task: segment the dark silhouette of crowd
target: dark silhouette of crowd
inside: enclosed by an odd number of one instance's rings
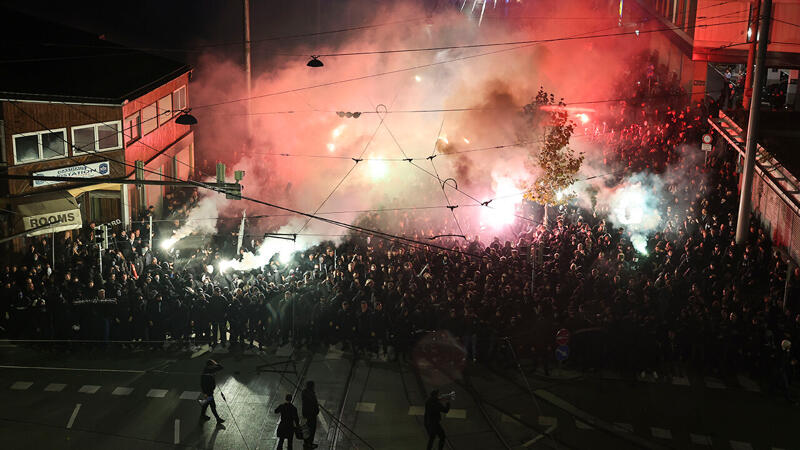
[[[682,376],[688,369],[725,376],[747,373],[785,389],[796,376],[797,349],[781,342],[800,343],[800,268],[787,273],[787,260],[772,246],[768,232],[753,218],[748,242],[737,246],[734,239],[738,197],[735,152],[718,146],[705,160],[698,148],[699,135],[707,130],[708,102],[684,108],[671,107],[668,101],[629,101],[610,109],[602,139],[607,140],[606,165],[625,169],[606,181],[611,187],[632,173],[673,171],[682,175],[667,180],[665,189],[655,193],[663,219],[657,231],[648,234],[644,253],[633,246],[631,232],[609,221],[603,211],[566,205],[548,225],[524,223],[512,237],[487,241],[454,237],[436,239],[437,248],[354,234],[336,244],[327,241],[295,253],[287,265],[275,257],[263,268],[239,272],[219,270],[219,262],[227,256],[219,241],[176,252],[150,248],[148,220],[134,223],[131,231],[116,232],[99,268],[94,224],[58,236],[55,251],[49,238],[33,239],[24,259],[5,267],[2,274],[2,325],[11,339],[108,342],[131,346],[196,345],[225,345],[238,350],[288,344],[317,348],[340,344],[360,355],[375,354],[402,359],[413,357],[421,338],[432,331],[458,347],[462,361],[508,364],[527,359],[547,371],[554,362],[555,332],[564,327],[571,332],[569,365],[580,369],[614,368],[649,377]],[[376,227],[388,219],[408,231],[430,228],[423,215],[405,211],[366,213],[359,223]]]

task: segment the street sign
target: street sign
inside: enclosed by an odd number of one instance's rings
[[[560,346],[565,346],[569,343],[570,335],[569,330],[563,328],[559,330],[558,331],[556,335],[556,343]]]
[[[712,146],[711,144],[703,143],[701,146],[701,150],[705,152],[708,152],[712,150]]]
[[[711,144],[712,140],[712,138],[711,134],[704,134],[702,137],[702,142],[705,144]]]
[[[555,354],[556,358],[558,361],[562,361],[566,360],[569,356],[569,347],[566,345],[561,345],[556,349]]]

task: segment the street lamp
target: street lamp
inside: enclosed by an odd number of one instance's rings
[[[318,59],[318,56],[314,56],[312,55],[310,60],[308,62],[306,66],[315,68],[322,67],[325,65]]]
[[[190,109],[186,109],[181,111],[181,115],[178,116],[175,121],[177,124],[184,125],[194,125],[198,123],[198,121],[193,115],[189,114]]]

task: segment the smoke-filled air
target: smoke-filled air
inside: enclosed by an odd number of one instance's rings
[[[453,8],[425,9],[408,2],[369,8],[351,8],[350,26],[371,25],[358,30],[266,44],[275,51],[266,61],[255,60],[249,103],[240,56],[210,51],[200,56],[193,82],[192,111],[204,125],[198,132],[198,151],[211,167],[216,162],[227,163],[229,180],[234,170],[245,170],[243,194],[247,197],[345,223],[357,223],[369,214],[371,229],[425,240],[442,231],[472,239],[506,238],[541,224],[541,208],[524,207],[522,192],[537,177],[536,155],[542,138],[521,115],[523,105],[530,104],[540,87],[564,101],[576,128],[569,146],[586,157],[579,174],[573,190],[576,202],[589,210],[606,214],[609,221],[634,233],[647,233],[664,219],[655,210],[663,174],[629,179],[605,176],[616,167],[604,158],[602,133],[612,133],[604,119],[611,99],[627,94],[616,87],[628,76],[625,64],[645,47],[629,35],[589,39],[558,40],[621,31],[614,16],[590,18],[586,1],[552,2],[530,16],[548,16],[548,20],[520,19],[486,16],[481,20]],[[267,238],[256,252],[224,266],[245,269],[260,266],[276,254],[284,255],[324,240],[335,240],[349,231],[341,227],[244,200],[226,200],[224,194],[206,193],[190,218],[238,217],[247,209],[247,236],[269,233],[299,234],[297,241]],[[193,232],[207,232],[222,223],[206,220],[188,220],[166,246]],[[394,218],[396,211],[413,219],[414,229],[402,229]],[[433,48],[437,50],[371,54],[356,54],[391,50]],[[308,55],[319,55],[324,67],[307,67]],[[319,31],[345,28],[342,23],[326,23],[323,17]],[[488,43],[511,43],[470,49],[469,45]],[[644,235],[632,240],[643,251]]]

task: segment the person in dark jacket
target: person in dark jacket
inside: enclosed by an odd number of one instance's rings
[[[202,408],[200,418],[200,420],[205,421],[211,418],[205,414],[209,405],[219,425],[223,424],[224,420],[218,414],[213,394],[216,387],[215,373],[223,369],[223,366],[213,360],[208,360],[201,376],[201,390],[205,398],[200,401]]]
[[[308,436],[305,436],[304,443],[304,449],[311,449],[316,448],[319,446],[313,443],[317,424],[317,416],[320,410],[317,398],[314,389],[314,381],[307,381],[306,387],[302,392],[302,414],[308,427]]]
[[[295,431],[298,426],[299,428],[299,418],[297,410],[292,403],[292,394],[287,394],[285,398],[286,402],[280,405],[275,409],[275,413],[279,413],[281,415],[277,430],[277,436],[279,439],[277,449],[282,450],[284,441],[285,439],[288,444],[288,449],[292,450]]]
[[[449,412],[451,403],[447,402],[443,405],[440,399],[438,390],[433,390],[426,402],[424,420],[424,424],[429,437],[427,445],[427,450],[432,450],[434,441],[437,436],[439,437],[439,450],[443,449],[445,445],[446,436],[441,424],[441,414]]]

